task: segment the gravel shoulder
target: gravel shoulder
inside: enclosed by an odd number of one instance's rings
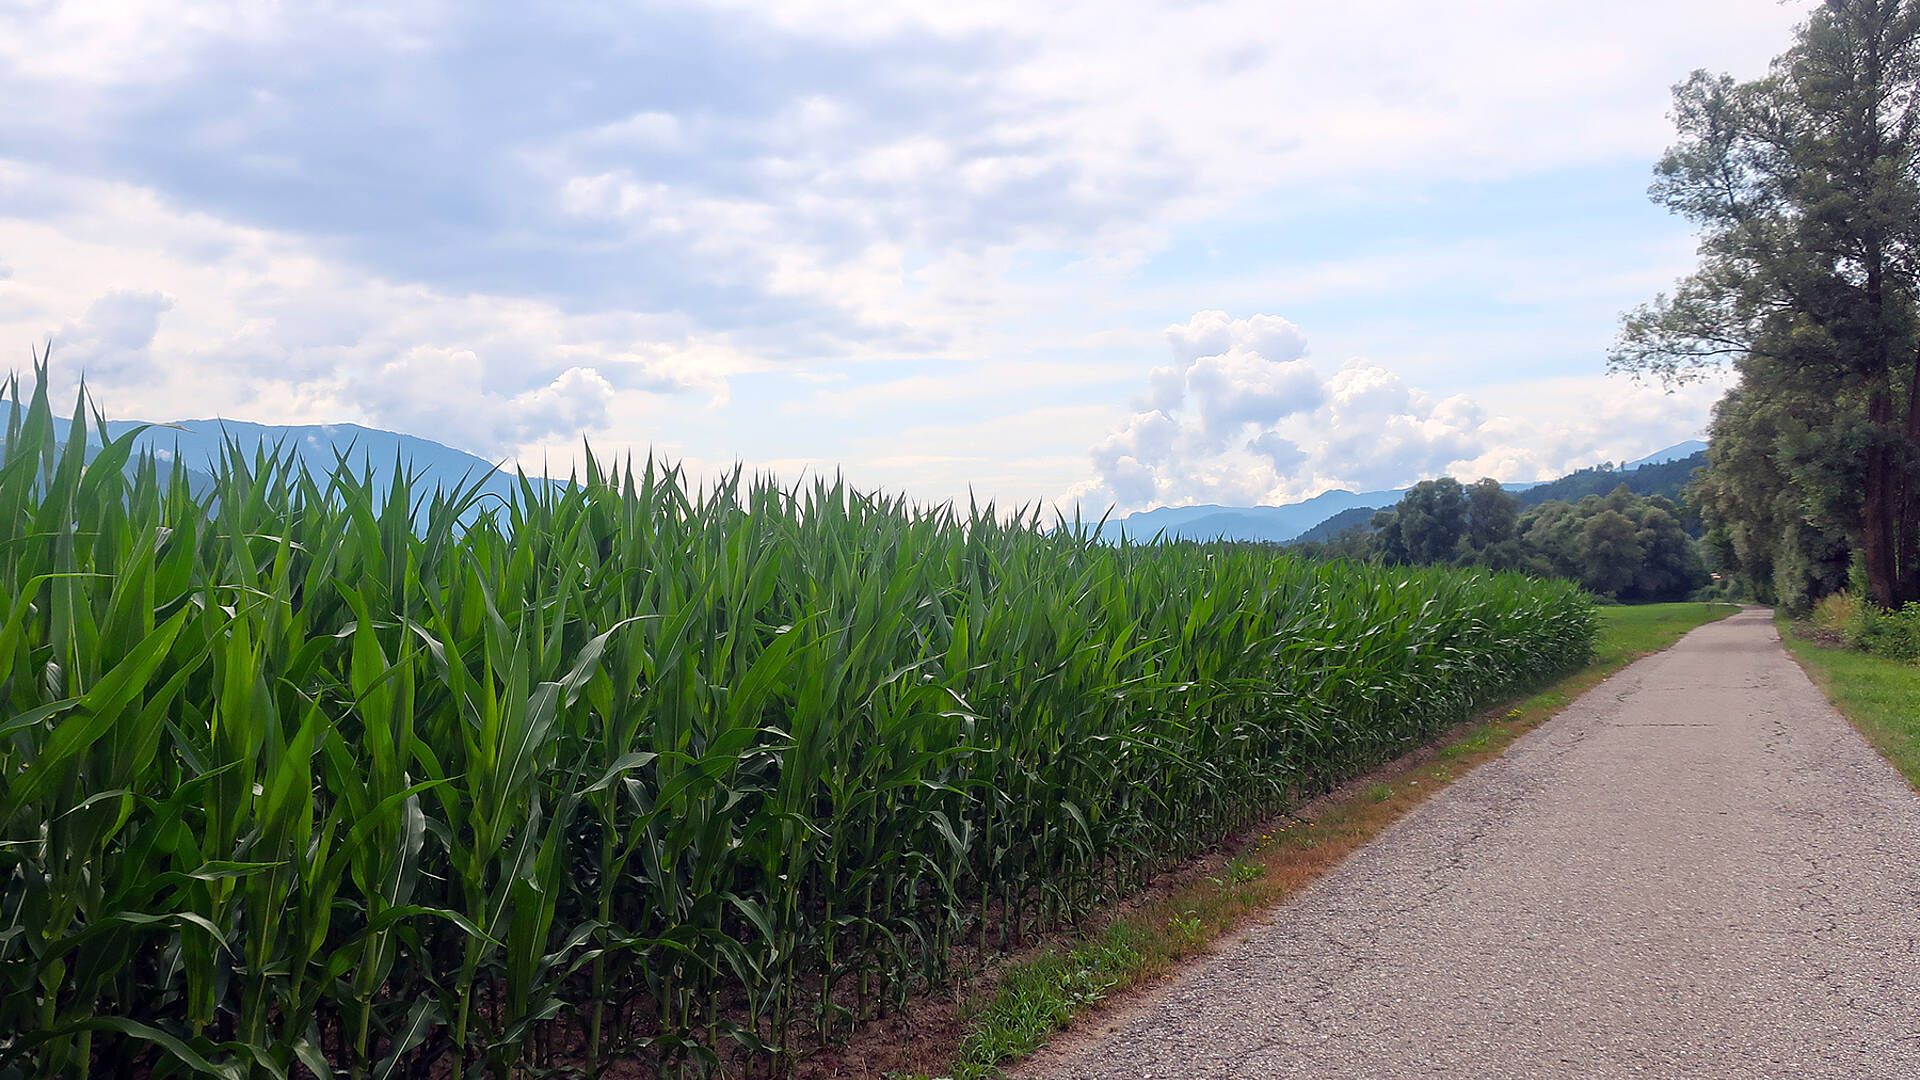
[[[1755,609],[1693,631],[1670,650],[1635,663],[1413,812],[1326,877],[1164,983],[1106,1011],[1013,1071],[1014,1075],[1069,1080],[1117,1078],[1674,1077],[1920,1080],[1920,797],[1846,724],[1781,648],[1768,612]]]

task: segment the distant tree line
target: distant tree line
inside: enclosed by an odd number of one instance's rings
[[[1533,485],[1515,493],[1522,507],[1531,507],[1550,501],[1576,502],[1589,495],[1606,495],[1622,485],[1641,496],[1661,495],[1680,508],[1689,531],[1697,533],[1700,529],[1700,518],[1685,496],[1695,471],[1707,463],[1707,451],[1700,451],[1683,458],[1641,466],[1623,471],[1603,464],[1573,472],[1557,479]]]
[[[1368,524],[1352,526],[1323,541],[1296,543],[1292,548],[1310,556],[1378,561],[1392,564],[1478,566],[1574,580],[1598,595],[1627,602],[1682,599],[1708,582],[1682,507],[1663,495],[1640,495],[1619,481],[1607,495],[1587,494],[1574,501],[1548,499],[1530,507],[1490,477],[1465,486],[1451,476],[1417,483],[1393,507],[1375,512]]]

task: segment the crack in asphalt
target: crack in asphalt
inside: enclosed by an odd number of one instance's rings
[[[1415,810],[1326,876],[1160,986],[1112,1005],[1089,1031],[1068,1035],[1014,1071],[1018,1076],[1089,1080],[1149,1077],[1386,1080],[1401,1077],[1736,1077],[1746,1080],[1920,1080],[1920,799],[1839,717],[1780,648],[1768,613],[1755,609],[1694,631],[1667,652],[1641,660]]]

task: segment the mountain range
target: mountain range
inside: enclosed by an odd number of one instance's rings
[[[1669,463],[1691,457],[1707,450],[1709,444],[1700,440],[1688,440],[1655,452],[1645,457],[1624,463],[1618,466],[1616,471],[1630,471],[1645,466]]]
[[[231,442],[250,454],[259,446],[290,451],[313,473],[329,473],[343,457],[359,472],[372,474],[375,489],[384,489],[391,480],[396,465],[420,477],[425,485],[447,488],[479,482],[480,490],[506,498],[516,490],[513,471],[497,471],[493,462],[421,437],[351,424],[305,425],[270,425],[223,419],[200,419],[148,425],[136,439],[136,448],[153,451],[164,463],[178,458],[192,474],[212,473],[226,443]],[[114,439],[146,423],[141,421],[109,421],[106,432]]]
[[[1235,506],[1206,505],[1154,508],[1107,522],[1102,537],[1147,541],[1161,534],[1171,538],[1207,540],[1220,539],[1284,543],[1302,539],[1324,539],[1350,526],[1364,525],[1374,511],[1395,504],[1408,488],[1361,492],[1335,489],[1298,502],[1269,506]],[[1595,466],[1551,481],[1503,484],[1527,506],[1555,498],[1575,500],[1588,493],[1601,493],[1624,481],[1632,488],[1649,487],[1642,495],[1682,487],[1692,468],[1704,463],[1705,443],[1691,439],[1618,466]]]
[[[107,426],[111,438],[145,425],[135,444],[156,454],[164,463],[178,458],[196,481],[213,471],[225,443],[232,442],[249,453],[261,446],[289,449],[311,470],[325,473],[344,457],[358,471],[371,472],[377,489],[389,483],[397,464],[419,477],[424,485],[444,488],[477,483],[481,491],[509,499],[516,490],[515,475],[480,457],[425,438],[348,423],[317,425],[271,425],[227,419],[198,419],[155,424],[139,421],[110,421]],[[1154,508],[1108,521],[1100,534],[1107,539],[1150,540],[1157,537],[1285,542],[1301,539],[1321,539],[1350,525],[1364,524],[1374,510],[1393,505],[1407,488],[1361,492],[1331,490],[1298,502],[1269,506],[1228,506],[1211,504]],[[1657,466],[1686,462],[1680,482],[1707,444],[1688,440],[1618,466],[1591,467],[1550,482],[1504,484],[1529,504],[1549,498],[1576,498],[1593,490],[1607,489],[1622,479],[1652,479],[1655,472],[1662,474],[1658,486],[1671,486]],[[1647,477],[1626,477],[1646,469]]]

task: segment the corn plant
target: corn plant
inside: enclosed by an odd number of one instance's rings
[[[388,482],[344,456],[323,475],[278,448],[228,445],[203,479],[141,447],[164,446],[164,430],[109,438],[83,398],[57,419],[40,363],[31,386],[11,383],[0,499],[0,1076],[509,1076],[601,1071],[621,1060],[660,1075],[772,1072],[945,978],[950,964],[1021,940],[1139,887],[1156,870],[1459,721],[1473,707],[1585,660],[1594,634],[1589,600],[1571,585],[1482,572],[1303,563],[1251,545],[1102,543],[1081,523],[905,502],[822,479],[792,489],[737,473],[702,488],[668,465],[588,462],[568,484],[522,479],[511,501],[424,484],[398,466]]]

